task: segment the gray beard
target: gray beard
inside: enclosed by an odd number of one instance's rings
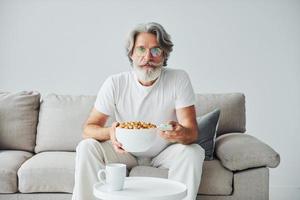
[[[134,63],[133,64],[133,70],[136,75],[138,79],[139,80],[145,82],[150,82],[155,80],[160,76],[162,69],[162,65],[161,63],[157,64],[156,65],[154,68],[145,70],[140,66]]]

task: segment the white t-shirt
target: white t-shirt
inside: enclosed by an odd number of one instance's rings
[[[143,121],[152,123],[157,125],[171,121],[177,121],[175,109],[177,109],[193,105],[195,104],[195,95],[188,75],[185,71],[181,70],[167,68],[163,68],[161,74],[152,86],[147,87],[142,85],[138,82],[137,78],[133,71],[125,72],[110,76],[106,80],[99,91],[95,104],[95,109],[102,113],[110,116],[114,116],[116,121],[120,122],[131,121]],[[154,145],[147,152],[139,153],[134,153],[135,156],[144,157],[154,157],[167,146],[168,146],[169,142],[158,136]]]

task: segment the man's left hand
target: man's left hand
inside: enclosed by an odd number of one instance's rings
[[[182,126],[182,125],[177,122],[173,121],[171,121],[167,124],[170,124],[172,126],[173,130],[169,131],[160,131],[160,136],[168,141],[173,143],[177,142],[181,143],[186,137],[186,128]]]

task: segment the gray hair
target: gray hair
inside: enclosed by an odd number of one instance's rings
[[[132,61],[131,57],[135,43],[135,40],[138,34],[143,32],[150,33],[156,35],[157,41],[160,47],[163,51],[164,61],[163,66],[167,66],[167,61],[169,57],[170,53],[173,49],[173,44],[171,40],[170,36],[165,30],[162,25],[159,24],[154,22],[149,22],[151,23],[141,24],[137,25],[129,34],[127,38],[126,45],[126,52],[130,62],[132,65]]]

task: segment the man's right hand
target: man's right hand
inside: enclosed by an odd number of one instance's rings
[[[118,122],[113,122],[111,127],[110,128],[110,139],[114,148],[117,153],[125,153],[126,151],[122,148],[122,144],[117,141],[116,136],[116,132],[115,134],[116,128],[119,124]]]

